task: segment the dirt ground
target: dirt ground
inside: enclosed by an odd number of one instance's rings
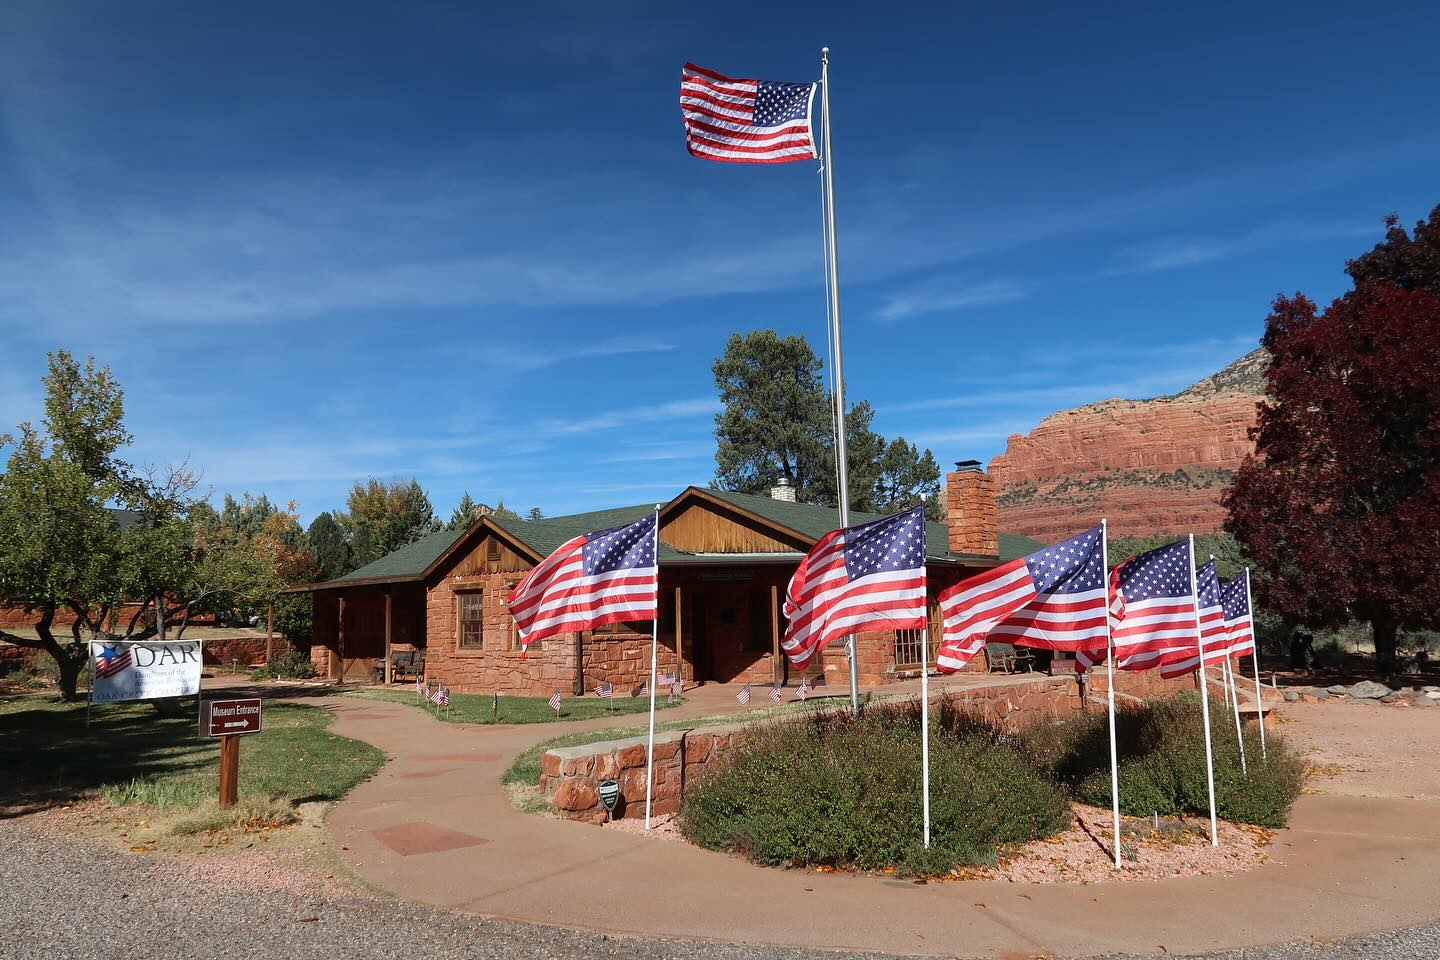
[[[1275,728],[1300,748],[1310,751],[1313,779],[1308,789],[1335,794],[1440,800],[1440,763],[1437,759],[1437,748],[1440,744],[1440,706],[1424,708],[1402,707],[1346,698],[1312,703],[1286,703],[1276,715]]]

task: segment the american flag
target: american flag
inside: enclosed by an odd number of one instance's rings
[[[811,683],[812,688],[816,688],[823,687],[827,685],[826,677],[824,673],[818,673],[813,679]]]
[[[448,706],[450,701],[450,693],[448,689],[442,685],[437,690],[435,702],[438,706]]]
[[[743,705],[749,705],[751,694],[751,689],[749,684],[745,684],[735,697],[739,703]]]
[[[523,651],[531,642],[562,633],[585,630],[607,623],[656,618],[658,604],[657,513],[652,512],[636,522],[571,538],[537,565],[511,592],[508,609],[515,620]]]
[[[1197,594],[1196,613],[1200,628],[1200,645],[1191,644],[1186,654],[1162,657],[1160,663],[1161,677],[1173,679],[1195,671],[1200,664],[1202,650],[1204,663],[1208,665],[1222,662],[1226,659],[1228,647],[1228,634],[1216,570],[1216,564],[1213,558],[1195,571]]]
[[[1255,654],[1255,643],[1252,614],[1249,601],[1249,571],[1247,567],[1241,574],[1223,583],[1219,589],[1226,623],[1229,655],[1233,658]]]
[[[1007,563],[941,591],[938,598],[942,620],[942,639],[935,663],[942,673],[953,673],[963,668],[990,638],[1040,648],[1070,651],[1103,645],[1106,632],[1106,592],[1104,584],[1102,528],[1097,526],[1075,537]]]
[[[678,680],[676,680],[670,689],[670,696],[672,699],[681,696],[683,692],[683,684]]]
[[[691,155],[716,161],[754,163],[781,163],[818,157],[812,125],[812,108],[816,83],[787,83],[731,78],[687,62],[682,71],[680,103],[686,129],[687,147]]]
[[[96,662],[94,671],[97,677],[108,678],[119,673],[131,665],[132,661],[131,649],[127,647],[122,651],[116,646],[101,644],[101,650],[95,657]]]
[[[595,693],[602,698],[609,699],[613,697],[613,685],[609,682],[605,682],[598,685],[595,689]]]
[[[803,701],[808,699],[810,692],[810,686],[808,678],[802,677],[801,682],[796,694],[797,698]]]
[[[773,702],[778,704],[782,702],[783,696],[781,687],[777,685],[772,685],[770,689],[769,696]]]
[[[800,563],[788,586],[784,608],[788,623],[782,645],[790,662],[802,671],[824,645],[863,630],[926,629],[925,520],[923,507],[916,507],[882,519],[832,531],[821,538]]]
[[[1197,651],[1194,596],[1192,592],[1192,556],[1189,538],[1136,555],[1117,566],[1110,577],[1112,637],[1116,658],[1115,666],[1121,669],[1144,670],[1166,663],[1184,659]]]
[[[425,684],[422,677],[417,676],[415,683],[415,689],[418,697],[424,696],[426,692]]]
[[[558,712],[562,701],[562,695],[560,690],[556,689],[552,693],[547,702],[552,709]]]

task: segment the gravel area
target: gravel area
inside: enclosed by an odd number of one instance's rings
[[[248,960],[304,960],[308,958],[434,956],[519,960],[593,960],[597,958],[715,960],[834,960],[834,952],[743,945],[633,939],[505,922],[408,906],[388,900],[301,894],[288,870],[276,878],[272,889],[250,876],[239,891],[226,890],[233,863],[224,857],[195,861],[126,853],[33,830],[13,821],[0,824],[0,954],[10,960],[68,960],[72,958],[244,958]],[[1431,960],[1440,955],[1440,924],[1336,942],[1288,945],[1215,954],[1228,960],[1340,960],[1377,957],[1399,960]]]

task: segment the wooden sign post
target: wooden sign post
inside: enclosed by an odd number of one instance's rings
[[[200,729],[202,735],[220,738],[219,804],[222,808],[234,806],[238,799],[239,735],[261,732],[261,699],[250,699],[205,701],[201,712]]]

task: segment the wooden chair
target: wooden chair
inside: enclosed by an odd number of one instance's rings
[[[986,650],[989,672],[998,672],[1011,673],[1018,672],[1022,666],[1025,672],[1030,672],[1033,666],[1033,655],[1028,648],[1009,643],[989,642],[986,646]]]

